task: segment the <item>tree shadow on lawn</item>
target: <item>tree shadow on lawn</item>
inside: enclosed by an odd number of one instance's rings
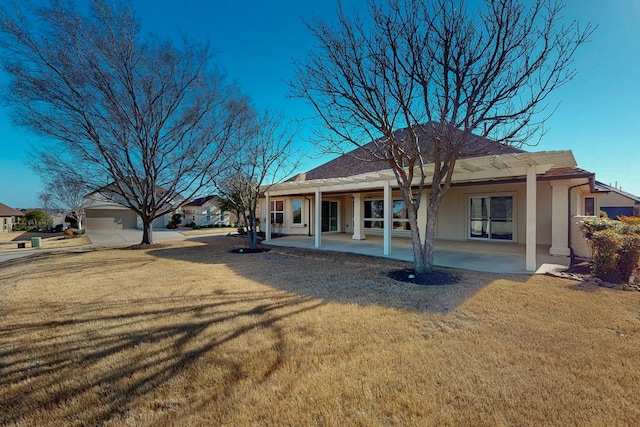
[[[321,303],[277,292],[229,292],[221,290],[210,295],[180,296],[81,304],[71,303],[42,307],[24,304],[3,309],[2,344],[0,348],[0,387],[3,397],[0,407],[0,425],[10,425],[21,422],[37,424],[76,423],[98,425],[109,421],[130,422],[139,410],[145,416],[153,415],[161,418],[168,404],[174,412],[190,411],[189,395],[198,393],[188,379],[195,374],[198,364],[216,372],[215,381],[206,384],[209,398],[228,395],[241,380],[246,379],[259,383],[264,381],[278,369],[287,350],[283,332],[277,324],[281,320],[317,308]],[[257,329],[261,338],[249,346],[237,344],[242,337]],[[170,382],[178,394],[154,393],[157,389]],[[48,318],[41,319],[45,311]]]
[[[397,273],[403,275],[411,269],[411,263],[368,256],[319,250],[266,246],[270,250],[262,253],[250,254],[228,253],[231,248],[241,247],[243,241],[225,236],[191,238],[188,240],[202,244],[197,246],[148,251],[153,256],[196,263],[213,264],[223,264],[248,279],[279,289],[299,295],[347,304],[372,305],[410,311],[422,311],[447,314],[493,281],[500,279],[523,282],[529,279],[529,275],[504,275],[443,268],[435,269],[438,276],[455,277],[458,282],[431,286],[396,280],[390,277]]]

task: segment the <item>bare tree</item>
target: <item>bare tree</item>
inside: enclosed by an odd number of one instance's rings
[[[212,56],[208,47],[185,39],[178,43],[152,36],[141,38],[139,24],[129,4],[119,1],[92,0],[89,13],[84,14],[75,9],[71,1],[60,0],[44,5],[23,6],[20,2],[11,9],[0,10],[0,46],[2,50],[2,64],[9,77],[4,96],[13,111],[15,122],[37,133],[53,144],[32,151],[41,168],[50,170],[54,176],[79,176],[83,187],[136,211],[143,223],[143,244],[152,244],[152,220],[177,209],[181,200],[187,200],[203,188],[212,185],[234,117],[234,111],[227,106],[235,91],[210,64]]]
[[[368,19],[347,16],[340,7],[336,24],[316,20],[306,25],[320,44],[304,61],[295,64],[295,78],[290,84],[293,96],[308,100],[318,115],[323,131],[319,131],[318,140],[325,150],[342,154],[359,147],[354,152],[369,160],[386,162],[393,171],[407,208],[412,237],[415,271],[421,273],[432,271],[436,220],[440,202],[450,186],[456,162],[462,152],[473,152],[480,135],[508,145],[521,145],[539,132],[543,123],[551,113],[547,108],[548,95],[577,75],[571,60],[577,48],[585,42],[594,29],[590,24],[581,29],[577,22],[561,23],[562,4],[551,0],[538,0],[530,7],[517,0],[485,0],[477,10],[472,10],[461,0],[390,0],[370,3]],[[417,213],[422,201],[423,190],[430,187],[425,225],[417,223]],[[433,163],[433,175],[428,177],[424,167]],[[421,228],[427,233],[422,244],[420,233]]]
[[[235,154],[228,161],[228,173],[221,183],[219,188],[224,198],[238,210],[246,227],[251,249],[256,249],[258,243],[257,228],[259,219],[257,215],[260,197],[273,184],[288,177],[299,164],[301,157],[294,144],[294,138],[297,132],[285,123],[282,115],[266,111],[261,114],[257,112],[244,100],[241,107],[244,112],[242,120],[238,121],[235,138],[231,148]]]
[[[41,199],[46,195],[48,201],[54,204],[55,208],[66,211],[66,215],[76,221],[79,229],[83,228],[85,214],[84,201],[84,197],[88,191],[84,183],[83,177],[73,172],[66,176],[56,175],[54,169],[43,169],[37,162],[32,162],[31,166],[39,173],[46,183],[45,191],[40,195]]]

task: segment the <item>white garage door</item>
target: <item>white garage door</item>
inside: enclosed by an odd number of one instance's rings
[[[137,229],[137,216],[135,212],[127,210],[112,210],[106,209],[102,210],[96,209],[92,209],[86,211],[86,223],[85,225],[88,230],[103,230],[126,229]]]

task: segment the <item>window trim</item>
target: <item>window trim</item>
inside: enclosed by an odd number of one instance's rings
[[[284,223],[285,203],[284,199],[275,199],[271,200],[271,204],[269,213],[270,223],[273,225],[277,224],[278,225],[283,225]],[[277,206],[278,202],[282,204],[281,210],[277,210]],[[277,221],[279,215],[281,215],[282,221],[280,222]]]
[[[599,216],[595,213],[598,212],[596,201],[596,198],[592,196],[585,196],[583,202],[583,212],[584,216],[590,216],[594,217]],[[593,202],[593,213],[588,215],[587,211],[587,200],[592,200]]]
[[[304,222],[304,200],[301,198],[292,198],[291,206],[292,220],[292,226],[296,226],[298,227],[303,226]],[[300,209],[299,222],[296,222],[296,215],[295,213],[296,211],[295,207],[296,201],[300,201]]]
[[[467,239],[474,241],[482,241],[496,243],[502,242],[507,243],[514,243],[518,242],[518,238],[517,233],[518,225],[517,210],[518,212],[517,197],[517,193],[513,192],[490,192],[492,193],[466,194],[466,217]],[[511,235],[511,239],[496,239],[489,237],[486,238],[482,237],[473,237],[471,233],[471,199],[478,198],[496,198],[499,197],[511,197],[512,201],[512,216],[511,220],[512,226]],[[489,210],[489,218],[491,218],[491,214]]]

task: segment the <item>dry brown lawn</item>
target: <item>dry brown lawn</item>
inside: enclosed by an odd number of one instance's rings
[[[234,254],[227,252],[241,244],[242,238],[214,236],[166,244],[149,250],[98,249],[44,253],[0,264],[1,314],[0,357],[0,425],[38,426],[83,425],[189,426],[194,425],[264,426],[489,425],[640,425],[640,293],[617,291],[544,276],[510,276],[460,272],[460,283],[443,286],[421,286],[392,281],[384,275],[391,269],[408,267],[404,263],[352,255],[279,248],[260,254]]]
[[[0,233],[0,252],[17,252],[31,250],[31,237],[41,237],[41,248],[46,249],[72,247],[86,245],[91,243],[90,239],[86,236],[66,236],[63,232],[57,233],[35,232],[11,232],[7,233]],[[25,248],[18,249],[17,244],[20,242],[25,243]]]

